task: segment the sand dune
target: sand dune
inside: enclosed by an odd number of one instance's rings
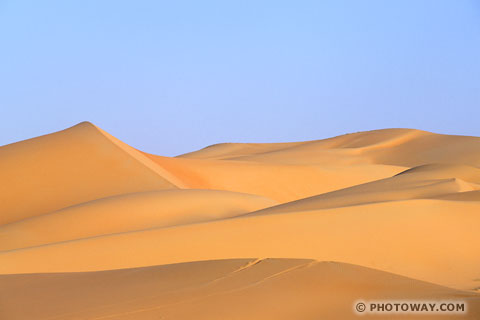
[[[388,129],[381,130],[348,134],[328,139],[301,142],[287,143],[270,143],[256,144],[252,143],[246,144],[236,143],[218,144],[193,152],[178,156],[188,158],[213,159],[241,159],[253,161],[281,161],[281,158],[286,158],[291,161],[307,161],[325,164],[325,160],[336,162],[339,160],[333,158],[333,152],[338,156],[344,155],[351,157],[353,161],[367,162],[371,161],[361,155],[362,151],[394,147],[423,135],[427,135],[431,133],[416,130],[404,129]],[[328,157],[329,153],[332,157]]]
[[[357,318],[352,309],[354,300],[398,298],[467,299],[470,309],[466,319],[477,319],[479,315],[480,244],[477,227],[480,223],[480,138],[444,135],[409,129],[388,129],[350,134],[323,140],[286,143],[233,143],[219,144],[173,158],[153,155],[134,149],[90,123],[82,123],[64,131],[0,147],[0,319],[337,319]]]
[[[104,197],[126,193],[177,188],[174,182],[152,170],[143,163],[149,161],[139,153],[135,155],[133,151],[121,148],[90,123],[82,123],[74,127],[56,133],[0,147],[0,192],[3,198],[1,205],[0,224],[3,224],[42,214],[72,205]],[[27,195],[28,201],[23,200]]]
[[[293,258],[309,257],[321,261],[337,261],[362,265],[460,289],[472,289],[478,285],[480,257],[480,245],[477,227],[480,222],[480,203],[434,200],[410,200],[408,201],[379,203],[370,205],[276,215],[265,215],[216,221],[204,223],[118,234],[4,252],[0,252],[0,273],[66,272],[103,270],[203,260],[256,257]]]
[[[47,214],[0,226],[0,250],[8,250],[70,240],[130,231],[171,226],[232,217],[259,209],[275,205],[277,202],[260,196],[223,191],[203,190],[176,190],[153,191],[121,195],[96,200],[63,209]]]
[[[360,297],[365,301],[379,299],[402,299],[406,296],[420,300],[450,299],[456,301],[468,301],[468,314],[461,319],[477,319],[480,315],[480,295],[451,289],[371,269],[340,263],[285,259],[238,259],[201,262],[99,272],[81,273],[37,274],[0,276],[0,309],[5,317],[13,319],[126,319],[328,319],[359,319],[352,311],[354,302]],[[430,319],[435,318],[423,315],[407,319]],[[389,318],[375,315],[367,318],[384,319]]]
[[[344,135],[328,139],[296,143],[274,144],[220,144],[180,156],[186,158],[213,159],[229,159],[275,163],[298,163],[303,164],[312,163],[321,164],[342,163],[346,164],[363,163],[383,164],[410,167],[433,163],[453,163],[480,166],[480,137],[442,135],[413,129],[385,129]]]
[[[252,213],[248,215],[280,213],[323,209],[389,201],[415,199],[430,199],[461,200],[465,198],[462,194],[467,192],[480,190],[480,168],[462,165],[431,164],[412,168],[392,177],[327,193],[282,204]]]
[[[223,190],[260,195],[281,202],[290,201],[339,189],[388,177],[404,171],[406,167],[383,165],[359,164],[346,166],[332,163],[328,165],[302,165],[259,163],[244,161],[234,161],[206,160],[160,157],[146,154],[153,160],[161,166],[181,177],[189,188]]]
[[[466,201],[480,201],[480,191],[470,191],[468,192],[457,193],[442,195],[440,195],[434,198],[447,200]]]

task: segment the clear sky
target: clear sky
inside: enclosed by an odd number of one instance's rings
[[[261,1],[185,1],[107,0],[47,1],[0,0],[0,145],[67,128],[86,119],[133,146],[148,152],[164,155],[175,155],[220,142],[275,142],[319,139],[350,132],[392,127],[417,128],[435,132],[480,136],[480,0],[401,0]]]

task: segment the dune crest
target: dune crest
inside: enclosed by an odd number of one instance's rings
[[[163,177],[155,173],[128,153],[121,149],[90,123],[84,122],[69,129],[32,139],[0,147],[0,192],[3,198],[1,205],[0,225],[60,209],[68,206],[109,196],[127,193],[178,188]],[[28,201],[23,200],[27,195]]]
[[[320,164],[324,165],[340,163],[348,165],[363,163],[368,163],[412,167],[433,163],[456,164],[463,164],[473,166],[480,166],[480,137],[445,135],[412,129],[383,129],[370,131],[347,134],[327,139],[292,143],[237,144],[219,144],[179,156],[185,158],[237,160],[260,162],[300,164]]]

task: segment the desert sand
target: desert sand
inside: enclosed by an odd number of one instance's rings
[[[437,134],[413,129],[388,129],[348,134],[324,140],[282,143],[228,143],[215,145],[175,157],[152,155],[127,145],[91,123],[84,122],[66,130],[0,147],[0,319],[359,319],[364,318],[389,319],[393,316],[359,315],[354,312],[354,302],[360,300],[459,300],[468,302],[468,313],[461,315],[401,315],[401,319],[480,319],[480,138]]]

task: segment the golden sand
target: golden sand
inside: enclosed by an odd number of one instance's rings
[[[219,144],[176,157],[155,156],[132,148],[92,124],[85,122],[63,131],[0,147],[0,319],[357,319],[352,303],[361,299],[415,299],[468,301],[468,313],[461,319],[480,319],[480,235],[480,138],[437,134],[411,129],[389,129],[349,134],[329,139],[294,143],[246,144],[233,143]],[[446,319],[444,315],[421,315],[419,319]]]

